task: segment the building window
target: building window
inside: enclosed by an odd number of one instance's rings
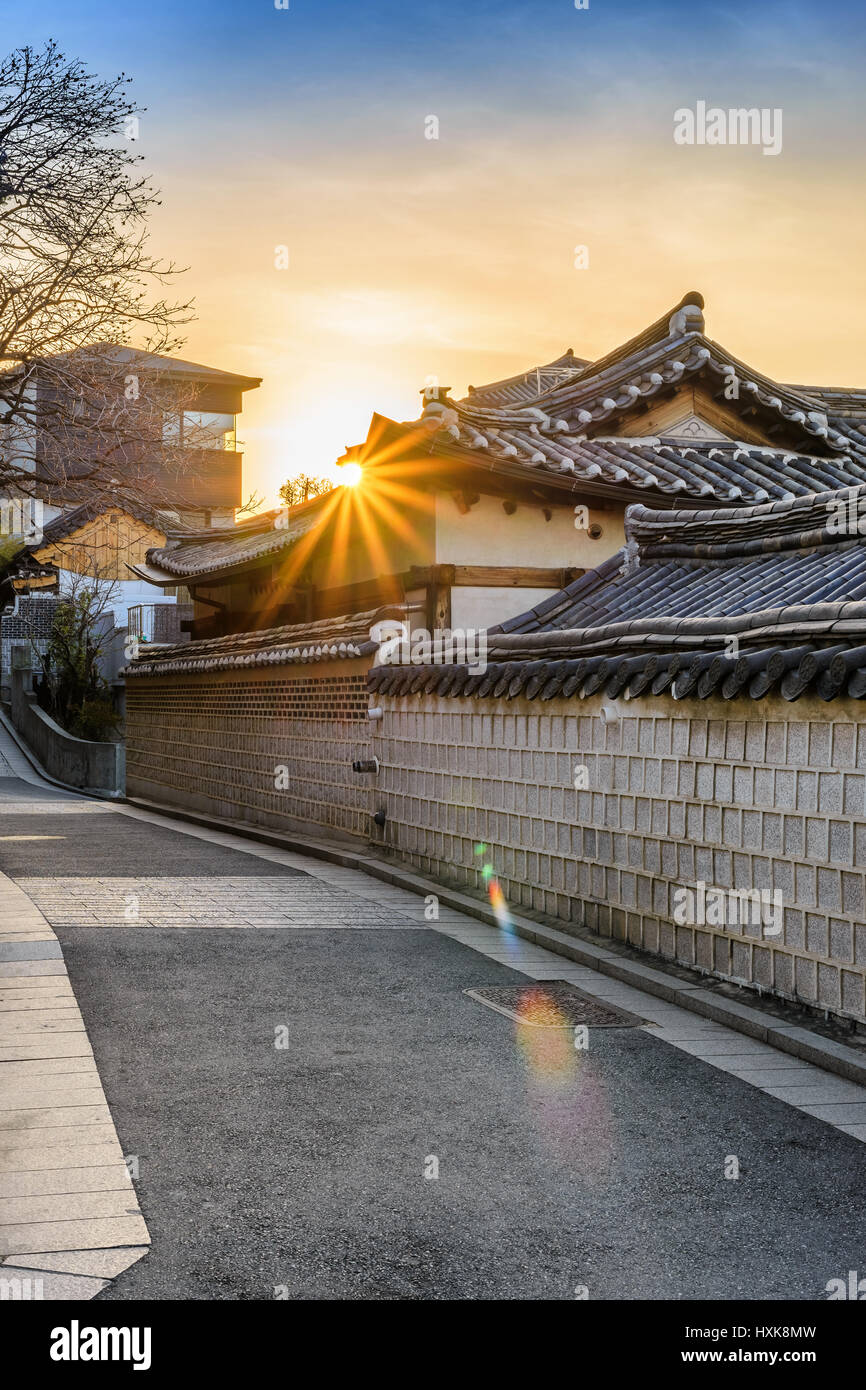
[[[185,411],[181,413],[165,414],[163,424],[163,443],[170,445],[178,445],[191,449],[229,450],[234,451],[236,447],[235,415],[226,413]]]
[[[176,413],[165,413],[163,417],[163,443],[167,445],[177,445],[181,443],[181,416]]]

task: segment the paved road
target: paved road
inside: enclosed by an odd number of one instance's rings
[[[597,1298],[820,1299],[828,1280],[863,1266],[866,1145],[640,1029],[592,1030],[589,1052],[574,1053],[569,1035],[522,1028],[464,994],[477,985],[529,981],[518,971],[429,928],[418,900],[343,870],[192,834],[78,797],[0,780],[0,834],[59,839],[0,839],[0,867],[33,896],[58,933],[125,1154],[138,1156],[137,1194],[153,1241],[152,1252],[106,1288],[99,1299],[271,1299],[279,1289],[292,1298],[572,1298],[578,1285]],[[728,1154],[740,1160],[739,1180],[723,1176]]]

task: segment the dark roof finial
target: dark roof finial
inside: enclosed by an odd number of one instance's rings
[[[704,300],[700,292],[692,291],[684,296],[670,318],[668,326],[668,333],[672,336],[681,336],[689,332],[703,332],[705,325],[703,314]]]
[[[420,389],[419,394],[421,394],[425,401],[445,401],[448,397],[450,393],[451,387],[440,385],[435,378],[430,378],[425,386]]]

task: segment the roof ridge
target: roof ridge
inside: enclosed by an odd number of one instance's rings
[[[624,343],[588,364],[581,376],[588,381],[594,377],[599,376],[611,366],[656,343],[660,343],[673,336],[675,320],[680,330],[677,334],[677,338],[685,336],[687,321],[700,325],[697,331],[702,333],[704,327],[703,310],[705,302],[700,292],[690,291],[670,310]],[[689,315],[683,312],[690,309],[696,311]]]
[[[826,511],[828,506],[849,499],[866,499],[866,482],[831,490],[737,507],[709,508],[696,511],[681,509],[676,510],[651,508],[642,503],[635,503],[626,508],[625,516],[627,535],[630,521],[641,524],[663,521],[669,526],[690,524],[697,519],[727,527],[743,520],[784,516],[794,512]]]

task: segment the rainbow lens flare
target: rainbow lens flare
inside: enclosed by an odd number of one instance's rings
[[[528,987],[521,999],[518,1010],[519,1020],[516,1026],[517,1043],[533,1078],[552,1089],[572,1080],[577,1070],[578,1054],[574,1046],[574,1031],[559,1008],[540,985]]]
[[[489,898],[498,925],[501,930],[512,932],[512,924],[505,896],[497,877],[493,864],[488,861],[481,866],[481,877],[487,888]],[[474,853],[477,858],[482,858],[487,855],[488,847],[485,843],[477,843],[474,848]]]
[[[524,1064],[529,1106],[539,1138],[551,1155],[579,1180],[593,1184],[607,1181],[613,1159],[613,1117],[601,1076],[584,1051],[576,1048],[576,1032],[541,982],[527,986],[516,1013],[515,1040]],[[511,954],[521,950],[521,939],[515,932],[505,895],[489,856],[489,846],[481,841],[474,846],[474,855],[500,930]]]

